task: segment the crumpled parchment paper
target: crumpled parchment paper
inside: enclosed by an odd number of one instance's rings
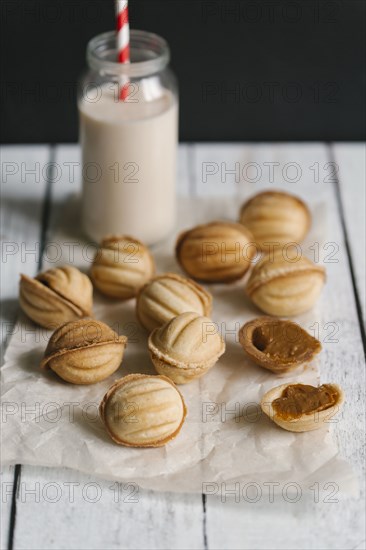
[[[17,463],[72,468],[107,479],[134,482],[144,488],[164,491],[209,492],[225,483],[232,484],[296,483],[307,489],[314,483],[334,482],[344,493],[354,492],[356,484],[351,468],[340,458],[332,438],[332,425],[313,432],[294,434],[280,429],[260,411],[259,404],[262,395],[271,387],[290,381],[318,384],[321,355],[311,364],[286,376],[279,377],[255,365],[245,356],[237,339],[238,329],[244,322],[261,314],[245,297],[242,281],[232,285],[215,285],[208,287],[214,297],[213,318],[226,340],[226,352],[212,370],[203,378],[180,388],[188,408],[188,417],[178,437],[161,449],[134,449],[116,445],[108,436],[98,416],[98,406],[104,394],[115,380],[129,373],[155,373],[147,349],[147,335],[135,320],[134,301],[122,302],[106,299],[96,293],[94,312],[96,317],[130,338],[122,365],[116,373],[107,380],[92,386],[76,386],[64,382],[50,371],[40,369],[39,364],[51,332],[38,327],[21,315],[7,350],[2,371],[2,459],[4,464]],[[52,237],[53,249],[50,244],[46,250],[44,269],[54,266],[57,252],[57,266],[69,262],[87,271],[95,250],[73,233],[73,228],[78,226],[77,201],[71,199],[62,209]],[[236,219],[238,204],[234,199],[184,199],[180,201],[178,230],[214,219]],[[174,257],[175,233],[170,239],[152,249],[159,272],[180,271]],[[323,242],[325,237],[324,205],[312,205],[314,222],[308,242]],[[321,299],[312,311],[296,319],[308,330],[320,317]]]

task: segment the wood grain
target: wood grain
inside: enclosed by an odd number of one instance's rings
[[[18,310],[18,304],[17,300],[19,273],[23,272],[31,277],[37,272],[39,257],[38,249],[41,236],[41,226],[43,203],[47,182],[47,164],[49,160],[49,146],[2,146],[1,151],[1,167],[2,171],[1,188],[1,242],[2,252],[1,275],[1,311],[0,315],[1,329],[1,355],[2,359],[13,328]],[[1,485],[2,491],[1,512],[1,548],[7,548],[9,536],[9,526],[12,519],[12,495],[14,476],[14,467],[4,467],[1,471]]]
[[[72,471],[23,466],[17,504],[17,519],[14,540],[14,548],[21,549],[39,548],[56,549],[63,548],[88,549],[111,548],[201,548],[203,537],[203,515],[201,495],[187,495],[161,494],[135,489],[133,479],[130,487],[115,484]],[[73,146],[57,147],[54,161],[57,166],[54,173],[56,179],[56,169],[61,177],[51,185],[50,196],[51,200],[45,247],[46,260],[50,261],[52,237],[63,222],[61,214],[65,203],[73,194],[76,202],[80,191],[80,153],[78,148]],[[180,152],[181,163],[179,192],[187,195],[189,188],[186,151],[183,147]],[[70,228],[70,241],[77,242],[78,232],[75,228]],[[42,517],[42,529],[37,528],[34,517]],[[70,178],[70,166],[74,171],[74,177]],[[71,497],[73,486],[74,503]]]
[[[339,502],[328,502],[331,487],[315,502],[313,491],[304,486],[302,498],[296,503],[288,502],[283,496],[270,503],[267,488],[257,502],[226,500],[213,496],[166,494],[135,490],[134,486],[122,487],[72,471],[23,466],[17,498],[14,549],[180,548],[242,549],[249,548],[363,548],[364,519],[363,486],[359,499],[335,495]],[[340,166],[341,205],[337,196],[336,182],[332,181],[329,148],[321,144],[205,145],[180,146],[178,188],[180,195],[204,196],[210,194],[233,197],[237,203],[258,190],[272,186],[291,190],[306,200],[327,202],[327,241],[338,246],[321,251],[323,256],[337,260],[327,264],[328,280],[319,309],[322,313],[319,330],[324,349],[322,356],[322,381],[333,380],[346,389],[347,403],[334,431],[342,455],[353,464],[362,479],[364,459],[364,362],[359,322],[340,213],[343,209],[358,285],[364,280],[364,264],[357,257],[356,245],[363,219],[357,197],[362,190],[361,148],[351,146],[335,146],[334,155]],[[9,162],[38,162],[43,166],[52,161],[57,164],[38,186],[32,186],[30,178],[24,186],[16,175],[4,186],[5,208],[4,236],[8,242],[33,244],[47,237],[46,244],[62,222],[62,207],[70,194],[78,195],[80,188],[80,153],[77,146],[58,146],[52,156],[48,147],[5,148],[3,156]],[[17,280],[19,271],[35,274],[39,258],[23,263],[17,254],[13,254],[5,265],[2,292],[8,302],[6,322],[12,322],[16,315]],[[3,529],[2,548],[6,548],[11,508],[7,501],[3,507]],[[13,479],[13,469],[5,468],[2,480],[10,490]],[[70,165],[76,170],[70,179]],[[48,200],[49,206],[45,214],[44,207]],[[357,179],[357,186],[349,187]]]
[[[363,351],[343,232],[338,211],[335,182],[331,176],[330,158],[326,147],[318,144],[304,145],[282,144],[271,147],[258,145],[249,146],[217,147],[197,146],[196,155],[197,193],[201,194],[222,193],[222,187],[229,183],[226,189],[234,196],[247,197],[258,190],[273,187],[288,190],[311,202],[322,201],[326,203],[328,232],[323,256],[327,262],[327,284],[318,308],[322,315],[319,329],[323,347],[321,371],[321,381],[336,381],[346,390],[347,402],[343,414],[334,432],[342,455],[353,464],[360,476],[362,492],[359,499],[347,498],[337,495],[338,502],[329,503],[326,491],[318,503],[314,501],[314,492],[308,487],[301,487],[302,496],[299,502],[290,504],[282,494],[273,503],[269,502],[269,487],[261,487],[262,495],[258,502],[247,502],[240,492],[240,503],[235,503],[234,498],[207,496],[207,539],[209,548],[353,548],[360,544],[364,530],[364,489],[362,482],[364,471],[364,400],[365,376]],[[224,168],[239,165],[244,168],[247,163],[262,176],[256,182],[250,181],[254,176],[244,179],[242,170],[235,189],[233,179],[236,175],[228,175]],[[221,169],[215,174],[212,188],[205,186],[199,178],[202,173],[202,164],[208,159]],[[270,166],[280,175],[270,184],[265,178],[264,169]],[[295,179],[298,171],[298,180],[293,183],[284,181],[284,174],[290,179]],[[268,483],[277,481],[269,478]],[[236,489],[232,486],[226,490]]]
[[[360,298],[360,302],[363,312],[363,316],[364,324],[366,321],[366,294],[365,290],[366,270],[366,256],[364,252],[366,249],[366,228],[365,215],[366,193],[366,146],[362,143],[357,144],[353,143],[341,143],[335,144],[331,147],[338,170],[341,197],[349,242],[355,273],[357,288]]]

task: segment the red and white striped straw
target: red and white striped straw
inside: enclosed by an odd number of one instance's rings
[[[130,63],[130,36],[129,29],[128,6],[128,0],[116,0],[116,9],[117,31],[118,62],[123,63]],[[120,99],[124,101],[127,99],[128,95],[129,81],[125,76],[121,81]]]

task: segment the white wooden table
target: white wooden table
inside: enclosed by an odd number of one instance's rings
[[[178,187],[180,195],[231,194],[237,197],[240,186],[248,185],[253,192],[260,186],[292,181],[293,192],[311,186],[313,194],[326,190],[331,242],[336,244],[335,262],[329,265],[324,301],[328,305],[320,328],[323,347],[322,380],[338,381],[351,396],[335,432],[341,455],[351,463],[360,477],[361,493],[359,499],[338,495],[337,502],[304,498],[295,504],[278,497],[273,503],[265,493],[258,502],[223,500],[214,496],[165,494],[143,491],[129,497],[131,490],[122,487],[118,496],[112,483],[71,471],[26,466],[2,467],[2,548],[31,549],[245,549],[295,548],[302,549],[365,549],[364,508],[364,473],[365,298],[365,146],[361,144],[190,144],[180,146]],[[6,146],[2,148],[2,274],[1,283],[2,305],[2,339],[5,347],[18,312],[17,297],[18,276],[21,271],[33,276],[42,266],[42,256],[46,243],[51,241],[57,212],[68,195],[79,191],[80,151],[75,145],[39,146]],[[331,329],[336,326],[338,343],[332,342]],[[229,170],[239,171],[239,184]]]

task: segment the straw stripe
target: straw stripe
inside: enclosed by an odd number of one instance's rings
[[[118,62],[122,63],[130,63],[130,36],[129,29],[128,6],[128,0],[116,0],[116,11],[117,33]],[[129,83],[127,78],[123,78],[121,81],[121,87],[120,98],[123,100],[127,100]]]
[[[121,11],[118,6],[117,19],[117,30],[121,29],[124,25],[129,23],[128,18],[128,7],[127,2],[124,2]]]
[[[119,32],[118,37],[118,54],[119,62],[125,63],[130,61],[130,57],[129,36],[129,30],[128,25],[122,28]]]

